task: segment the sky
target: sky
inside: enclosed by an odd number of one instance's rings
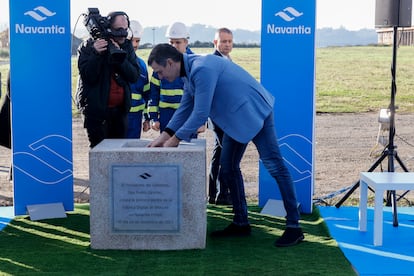
[[[131,20],[137,20],[145,27],[153,27],[169,25],[171,22],[180,21],[189,26],[193,24],[201,24],[216,27],[221,27],[225,26],[231,29],[244,29],[253,31],[260,30],[261,22],[261,6],[262,0],[211,0],[207,1],[185,0],[164,0],[148,1],[126,0],[71,0],[71,20],[72,28],[82,13],[86,13],[89,7],[94,7],[99,8],[101,15],[106,15],[110,12],[116,10],[121,10],[126,12],[129,16]],[[365,28],[373,29],[375,17],[375,0],[317,0],[317,11],[316,22],[317,28],[322,28],[326,27],[337,28],[343,27],[349,30],[357,30]],[[8,22],[9,0],[0,0],[0,23]],[[77,28],[82,27],[82,17],[78,24]]]

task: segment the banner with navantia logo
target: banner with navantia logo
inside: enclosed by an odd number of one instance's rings
[[[314,175],[314,155],[315,83],[315,20],[316,0],[286,0],[282,1],[268,0],[262,0],[262,9],[261,52],[261,83],[274,95],[276,100],[274,109],[277,134],[283,158],[291,173],[295,184],[302,212],[308,213],[312,212],[312,202]],[[269,199],[281,200],[280,192],[276,185],[274,180],[268,173],[260,161],[259,168],[259,205],[263,207]]]
[[[30,0],[10,0],[10,51],[12,122],[12,151],[14,194],[14,207],[16,216],[26,214],[28,205],[56,203],[63,203],[65,210],[73,210],[73,178],[72,145],[71,90],[71,42],[70,19],[70,1],[66,0],[53,1],[49,0],[40,1]]]

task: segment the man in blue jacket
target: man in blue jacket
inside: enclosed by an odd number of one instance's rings
[[[273,114],[274,97],[255,79],[246,71],[236,64],[215,55],[189,55],[180,53],[173,47],[167,44],[158,44],[151,52],[148,59],[148,63],[161,79],[172,81],[178,77],[182,77],[185,82],[185,90],[180,106],[161,135],[150,143],[148,147],[176,147],[181,140],[189,141],[193,132],[209,118],[223,130],[223,148],[221,156],[220,180],[228,182],[232,198],[234,215],[232,223],[223,230],[215,231],[210,234],[215,237],[247,236],[251,234],[251,228],[249,222],[242,175],[240,169],[240,162],[250,140],[256,145],[262,162],[279,186],[286,212],[286,228],[282,236],[275,241],[275,246],[291,246],[297,244],[303,240],[304,236],[299,224],[300,214],[298,208],[295,188],[290,174],[282,158],[276,136]]]

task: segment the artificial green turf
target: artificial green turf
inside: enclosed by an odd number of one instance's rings
[[[89,223],[89,204],[77,204],[74,212],[68,213],[68,218],[32,221],[27,217],[17,217],[0,232],[0,275],[26,275],[30,274],[49,275],[356,275],[334,240],[330,237],[326,226],[316,210],[310,215],[303,215],[301,222],[305,235],[305,241],[296,246],[287,248],[275,248],[272,243],[283,233],[285,219],[262,215],[258,206],[249,206],[249,216],[252,227],[251,237],[229,238],[210,238],[207,234],[206,248],[201,250],[161,251],[117,250],[94,250],[90,248]],[[209,205],[207,210],[208,214],[208,232],[223,228],[231,222],[231,208]]]

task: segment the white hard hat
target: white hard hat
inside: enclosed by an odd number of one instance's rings
[[[141,38],[144,30],[142,26],[138,21],[134,20],[133,19],[130,23],[130,27],[132,31],[133,37],[137,38]]]
[[[184,38],[189,39],[189,33],[187,27],[181,22],[174,22],[174,23],[170,25],[167,29],[166,33],[166,37],[172,39],[177,39]]]

